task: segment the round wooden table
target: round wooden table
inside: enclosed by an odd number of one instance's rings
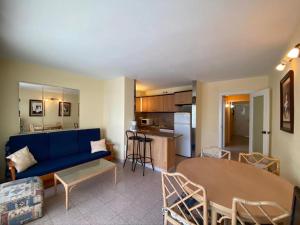
[[[230,160],[207,158],[194,158],[182,161],[177,167],[176,171],[184,175],[193,182],[203,186],[207,192],[207,196],[212,212],[212,224],[216,224],[217,217],[217,213],[222,213],[220,214],[231,216],[232,201],[234,197],[236,197],[251,201],[272,201],[276,202],[290,212],[292,206],[293,190],[293,185],[284,179],[278,176],[266,171],[244,163]]]

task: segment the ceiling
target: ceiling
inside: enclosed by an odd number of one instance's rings
[[[0,0],[0,57],[19,59],[30,62],[63,69],[101,79],[108,79],[120,76],[125,76],[140,80],[146,89],[167,87],[190,84],[192,80],[212,81],[264,75],[271,73],[284,53],[292,35],[300,24],[300,0],[253,0],[249,1],[233,0],[118,0],[51,0],[46,1],[36,0]]]

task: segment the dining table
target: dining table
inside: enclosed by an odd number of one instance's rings
[[[272,173],[248,164],[236,161],[223,159],[209,158],[199,158],[187,159],[179,163],[175,171],[181,173],[193,182],[202,186],[206,189],[208,202],[211,212],[211,224],[216,225],[218,214],[231,218],[232,212],[232,206],[233,198],[239,198],[251,201],[269,201],[276,202],[285,209],[290,212],[292,207],[293,193],[294,186],[285,179]],[[261,215],[261,212],[257,211],[259,215],[255,215],[258,219]]]

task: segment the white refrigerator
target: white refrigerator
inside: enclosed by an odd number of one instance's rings
[[[180,134],[181,136],[177,138],[176,147],[176,154],[186,157],[191,157],[192,155],[191,142],[191,114],[189,113],[185,113],[181,112],[183,113],[175,113],[174,118],[174,130],[175,134]]]

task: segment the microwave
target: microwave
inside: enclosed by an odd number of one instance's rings
[[[146,126],[154,125],[153,124],[153,120],[151,119],[141,119],[141,125]]]

